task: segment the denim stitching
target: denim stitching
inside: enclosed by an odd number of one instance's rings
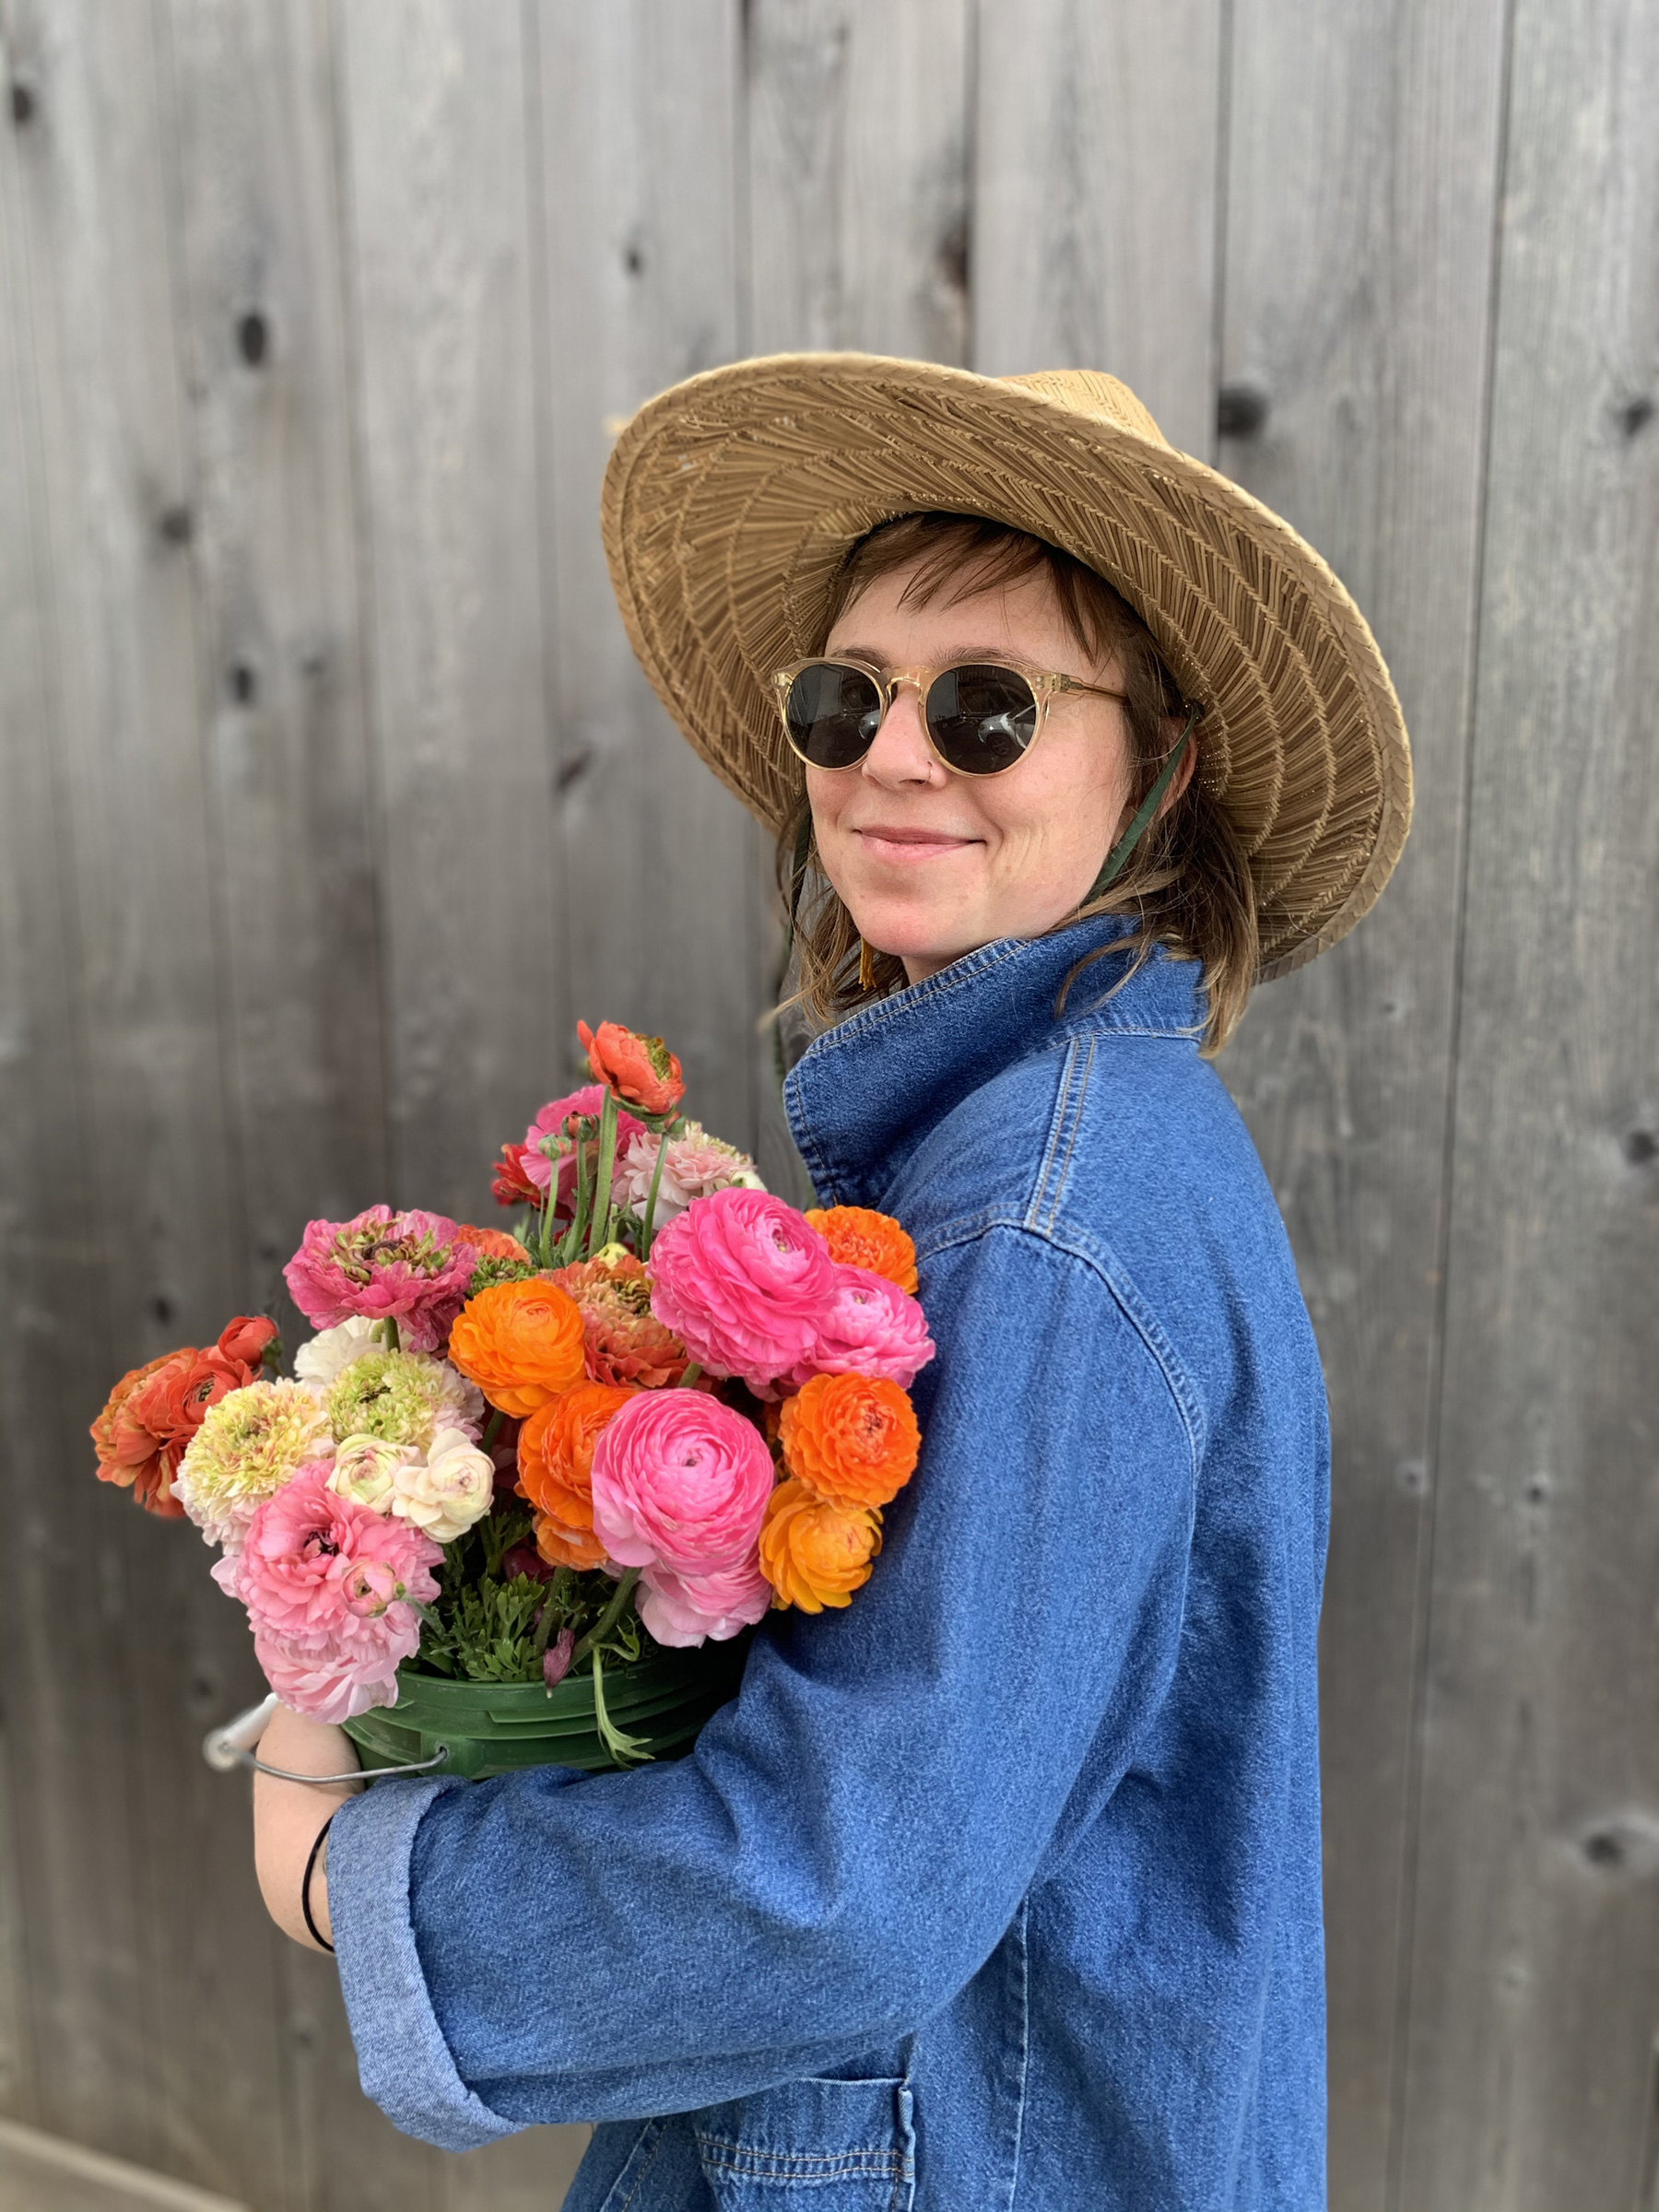
[[[1077,1041],[1074,1039],[1061,1069],[1057,1096],[1050,1124],[1046,1145],[1025,1219],[1028,1227],[1035,1228],[1061,1131],[1065,1124],[1074,1068],[1078,1048]]]
[[[1095,1041],[1091,1036],[1088,1041],[1071,1118],[1065,1154],[1061,1165],[1043,1233],[1052,1239],[1082,1117],[1094,1057]]]
[[[696,2140],[706,2168],[762,2180],[791,2179],[816,2185],[844,2179],[878,2178],[885,2174],[901,2175],[903,2159],[897,2151],[852,2152],[823,2159],[808,2154],[760,2152],[699,2134]]]
[[[665,2122],[660,2117],[647,2125],[654,2131],[649,2153],[641,2165],[625,2199],[615,2208],[615,2212],[629,2212],[648,2172],[657,2155],[664,2138]],[[627,2170],[625,2166],[600,2212],[611,2212],[615,2190],[626,2177]],[[643,2132],[629,2154],[629,2163],[646,2139]]]
[[[1029,1957],[1029,1923],[1030,1897],[1022,1900],[1018,1919],[1020,1988],[1018,2005],[1018,2086],[1007,2201],[1008,2212],[1014,2212],[1018,2191],[1029,2062],[1030,1987]]]

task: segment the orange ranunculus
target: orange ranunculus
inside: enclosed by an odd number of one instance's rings
[[[182,1517],[183,1507],[170,1497],[172,1471],[163,1472],[163,1444],[125,1417],[129,1402],[147,1381],[174,1361],[187,1361],[194,1356],[187,1350],[162,1355],[124,1374],[90,1428],[98,1460],[97,1472],[99,1479],[134,1488],[136,1501],[167,1517]]]
[[[571,1530],[592,1532],[592,1466],[594,1448],[602,1430],[635,1392],[634,1386],[583,1382],[547,1403],[526,1419],[518,1437],[519,1489],[536,1510]]]
[[[583,1378],[583,1329],[581,1311],[566,1292],[545,1281],[532,1278],[496,1284],[469,1300],[452,1327],[447,1355],[452,1363],[478,1385],[492,1406],[524,1418]]]
[[[579,1020],[578,1035],[588,1054],[588,1068],[594,1080],[607,1086],[620,1101],[653,1117],[673,1112],[686,1090],[679,1062],[658,1037],[643,1036],[614,1022],[602,1022],[595,1032]]]
[[[806,1219],[826,1241],[835,1262],[860,1267],[887,1278],[909,1294],[915,1294],[918,1281],[914,1243],[896,1219],[873,1208],[841,1206],[806,1210]]]
[[[785,1467],[828,1502],[846,1507],[883,1506],[908,1481],[917,1464],[922,1439],[909,1395],[892,1381],[853,1373],[816,1375],[781,1406],[780,1433]]]
[[[773,1604],[796,1606],[809,1612],[849,1605],[852,1593],[866,1581],[881,1542],[879,1509],[839,1507],[827,1502],[800,1479],[789,1479],[779,1484],[771,1495],[759,1538],[759,1569],[777,1594]]]
[[[544,1512],[535,1512],[534,1522],[535,1548],[540,1559],[549,1566],[570,1566],[580,1571],[588,1571],[604,1566],[607,1555],[604,1546],[593,1534],[591,1528],[585,1531],[572,1529]]]
[[[527,1262],[530,1256],[519,1240],[505,1231],[465,1224],[457,1224],[453,1240],[477,1251],[481,1258],[501,1259],[517,1262]]]

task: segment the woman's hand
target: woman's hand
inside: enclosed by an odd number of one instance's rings
[[[339,1806],[364,1785],[357,1781],[327,1787],[281,1781],[255,1772],[253,1789],[255,1865],[262,1894],[271,1917],[285,1933],[307,1948],[321,1948],[306,1927],[300,1894],[307,1864],[319,1832]],[[316,1722],[279,1705],[256,1749],[263,1762],[295,1772],[332,1775],[351,1772],[359,1764],[355,1746],[341,1728]],[[327,1897],[325,1845],[310,1881],[312,1917],[324,1936],[332,1940]]]

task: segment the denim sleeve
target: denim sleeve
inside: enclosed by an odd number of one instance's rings
[[[1027,1230],[995,1228],[927,1258],[923,1288],[940,1349],[915,1389],[926,1442],[916,1476],[887,1511],[883,1555],[847,1610],[771,1615],[755,1640],[739,1692],[680,1762],[592,1778],[540,1769],[475,1785],[385,1783],[341,1809],[330,1844],[329,1895],[345,1993],[366,2089],[405,2130],[460,2149],[522,2124],[683,2112],[825,2069],[921,2025],[972,1978],[1010,1922],[1087,1763],[1089,1799],[1116,1784],[1175,1667],[1192,1524],[1194,1445],[1170,1350],[1086,1263]]]

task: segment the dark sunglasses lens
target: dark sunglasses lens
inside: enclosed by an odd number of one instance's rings
[[[810,764],[822,769],[841,769],[854,765],[868,752],[881,722],[883,704],[881,692],[871,676],[843,664],[819,662],[810,664],[794,676],[786,697],[786,721],[791,742],[799,755]]]
[[[1015,671],[991,665],[964,665],[943,672],[929,688],[926,702],[927,725],[940,755],[952,769],[968,775],[995,773],[1013,765],[1030,747],[1037,727],[1037,701],[1030,683]]]

